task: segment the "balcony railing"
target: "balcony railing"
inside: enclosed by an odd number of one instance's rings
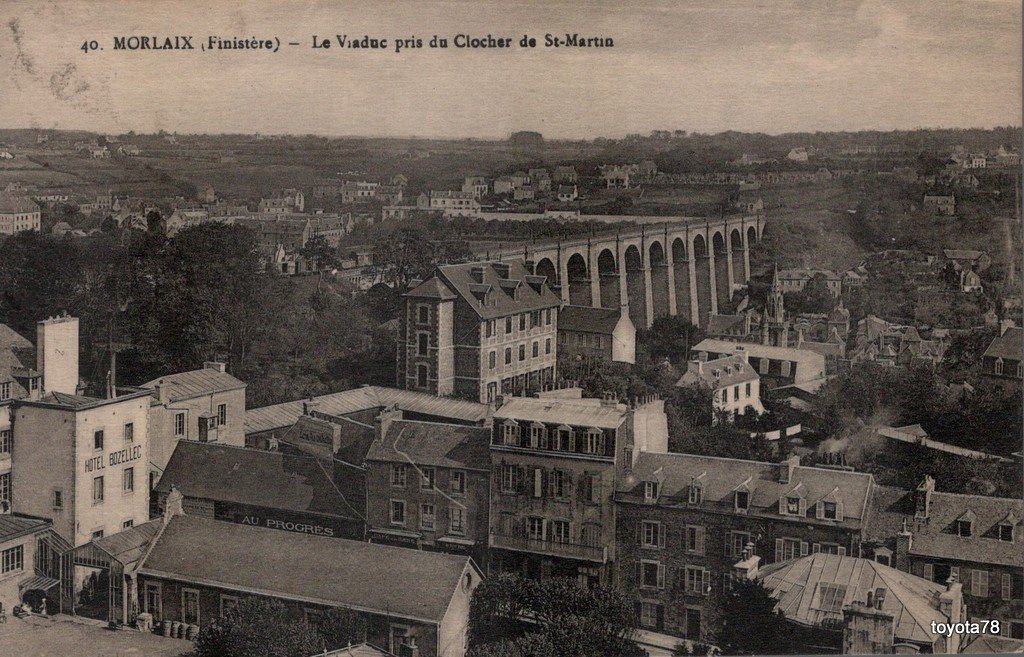
[[[607,548],[603,546],[597,546],[572,543],[566,543],[549,540],[536,539],[520,534],[501,533],[492,531],[490,535],[490,547],[542,554],[552,556],[604,563],[607,562]]]

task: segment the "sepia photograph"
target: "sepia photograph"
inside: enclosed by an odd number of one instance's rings
[[[1022,216],[1022,3],[1018,0],[277,0],[4,0],[0,6],[0,657],[727,657],[735,655],[1024,654],[1024,320]]]

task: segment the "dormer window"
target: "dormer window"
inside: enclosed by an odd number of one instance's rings
[[[1000,541],[1013,542],[1013,525],[1009,523],[1002,523],[997,526],[998,537]]]
[[[652,503],[657,501],[659,494],[659,486],[658,482],[651,482],[649,481],[644,483],[644,501]]]
[[[972,525],[973,523],[969,520],[956,520],[956,535],[963,537],[970,537],[972,534]]]
[[[735,510],[743,512],[749,510],[749,501],[750,495],[748,491],[736,491],[734,501]]]
[[[513,422],[509,422],[503,425],[503,441],[506,446],[518,446],[519,442],[518,425]]]
[[[835,502],[821,502],[822,508],[822,518],[829,520],[837,520],[837,508]]]
[[[703,484],[694,482],[689,489],[689,504],[700,504],[703,499]]]
[[[995,374],[999,375],[1003,374],[1004,364],[1002,358],[997,358],[995,362]]]
[[[790,496],[785,498],[785,503],[784,507],[786,515],[799,515],[800,498],[795,496]]]

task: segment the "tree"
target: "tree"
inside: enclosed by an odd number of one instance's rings
[[[665,316],[655,319],[650,328],[638,331],[637,336],[638,347],[645,352],[650,359],[659,361],[667,359],[673,364],[678,365],[687,361],[689,357],[690,349],[704,338],[702,330],[682,317],[674,316]]]
[[[575,655],[581,657],[595,657],[607,655],[636,655],[642,653],[632,640],[635,624],[635,613],[632,602],[620,591],[614,589],[588,588],[569,578],[558,578],[540,581],[526,579],[516,575],[502,574],[484,581],[474,592],[470,609],[470,632],[471,654],[475,657],[557,657],[561,655]],[[527,624],[522,619],[529,616],[535,622]]]
[[[424,231],[410,227],[403,227],[380,240],[375,247],[373,261],[383,280],[397,289],[402,290],[408,289],[410,281],[415,278],[423,278],[431,272],[433,265],[433,251]]]
[[[725,597],[720,610],[722,623],[718,635],[717,644],[725,655],[787,654],[800,651],[787,639],[793,632],[782,613],[775,610],[776,601],[761,583],[753,580],[740,580],[734,584],[733,588]]]
[[[261,598],[246,598],[216,621],[202,628],[195,643],[197,657],[297,657],[315,654],[322,651],[322,643],[316,631],[306,623],[287,620],[287,610],[284,604],[276,600]]]
[[[349,608],[333,608],[319,615],[316,627],[324,649],[331,650],[366,641],[367,635],[367,623],[365,617]]]
[[[338,256],[338,249],[330,244],[322,235],[317,234],[309,239],[299,252],[318,273],[318,278],[316,292],[320,293],[324,274],[328,270],[335,270],[341,262]]]

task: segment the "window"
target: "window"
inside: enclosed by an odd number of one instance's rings
[[[0,401],[6,400],[11,398],[11,382],[4,382],[0,384]]]
[[[735,511],[745,511],[749,509],[749,491],[735,491]]]
[[[154,616],[154,619],[159,620],[161,616],[161,604],[162,602],[161,587],[159,583],[146,582],[145,586],[145,590],[143,602],[143,609]]]
[[[421,356],[427,355],[428,351],[429,341],[429,334],[421,332],[417,334],[417,354]]]
[[[435,527],[435,508],[433,504],[420,504],[420,527],[422,530],[433,531]]]
[[[703,499],[703,488],[702,484],[695,482],[690,486],[688,496],[690,504],[700,504]]]
[[[134,525],[134,521],[133,519],[129,519],[122,522],[122,530],[131,529]]]
[[[451,472],[451,492],[457,495],[464,494],[466,490],[466,473],[460,470],[456,470]]]
[[[9,454],[12,450],[12,430],[9,429],[5,430],[0,430],[0,454]]]
[[[496,366],[496,351],[491,351],[488,355],[488,365],[489,369],[494,369]]]
[[[970,579],[970,592],[972,596],[981,597],[988,597],[989,593],[988,588],[988,583],[989,575],[988,570],[972,569]]]
[[[721,392],[722,392],[722,399],[723,403],[728,403],[729,399],[729,392],[728,388],[724,388]]]
[[[539,355],[539,342],[537,341],[533,341],[532,346],[532,357],[536,359]]]
[[[524,361],[526,357],[526,349],[525,345],[519,345],[518,350],[518,361]]]
[[[510,365],[512,361],[512,348],[506,347],[504,354],[504,361],[505,365]]]
[[[24,545],[18,545],[7,549],[0,553],[0,575],[23,570],[24,566]]]
[[[516,466],[506,464],[502,466],[502,490],[506,492],[518,492],[521,480],[521,470]]]
[[[390,518],[391,524],[398,525],[405,525],[405,502],[402,500],[390,500]]]
[[[684,529],[684,540],[685,548],[688,553],[699,554],[704,554],[704,527],[698,526],[686,526]]]
[[[425,364],[421,364],[417,366],[417,385],[420,387],[426,387],[428,378],[428,369]]]
[[[566,492],[565,487],[565,473],[560,470],[552,470],[549,475],[549,493],[551,497],[558,498],[564,497]]]
[[[751,535],[746,532],[730,532],[729,539],[727,546],[727,556],[739,557],[743,555],[746,548],[747,544],[751,542]]]
[[[465,510],[458,507],[452,507],[449,511],[449,516],[450,520],[449,525],[449,533],[460,536],[465,534]]]
[[[435,470],[431,467],[425,467],[421,469],[420,486],[421,490],[433,490],[435,486]]]
[[[752,383],[748,382],[745,385],[745,398],[749,398],[751,395],[751,384]]]
[[[658,482],[644,482],[644,498],[645,502],[653,502],[657,500],[658,496]]]
[[[821,508],[822,518],[830,520],[837,520],[837,507],[835,502],[822,501],[821,504]]]
[[[175,414],[174,423],[174,436],[185,436],[185,418],[186,414],[184,412],[180,412]]]
[[[659,621],[663,616],[662,608],[660,604],[647,602],[640,602],[640,622],[643,627],[656,628],[659,626]]]
[[[970,537],[972,534],[972,522],[969,520],[956,520],[956,532],[958,536],[965,537]]]
[[[690,594],[705,595],[710,582],[709,572],[701,567],[685,566],[685,592]]]
[[[124,425],[124,442],[129,443],[134,441],[134,427],[133,423],[129,422]]]
[[[199,624],[199,594],[198,590],[192,589],[182,589],[182,622],[189,624]]]
[[[217,405],[218,426],[225,426],[227,422],[227,405],[224,403],[222,403]]]
[[[533,540],[545,540],[545,526],[544,519],[539,517],[529,517],[527,520],[527,537]]]
[[[601,451],[601,443],[602,433],[598,430],[591,429],[587,431],[585,439],[584,448],[585,452],[591,454],[599,454]]]
[[[104,480],[103,476],[94,477],[92,492],[92,500],[94,505],[102,504],[104,500]]]
[[[505,333],[510,335],[513,331],[513,320],[511,316],[506,317],[505,328]]]
[[[61,489],[56,489],[52,491],[52,507],[55,509],[63,509],[63,493]]]
[[[530,426],[530,447],[538,449],[546,449],[546,431],[544,425],[535,423]]]
[[[552,343],[550,338],[545,339],[545,354],[549,356],[552,352]]]
[[[551,522],[551,541],[558,543],[570,543],[570,522],[566,520],[555,520]]]
[[[0,474],[0,502],[9,501],[11,496],[11,474],[9,471],[8,473]]]
[[[583,523],[581,531],[581,540],[584,545],[594,547],[601,547],[601,525],[597,523]]]
[[[1003,375],[1004,365],[1003,360],[999,357],[995,362],[995,374],[999,375]]]
[[[832,613],[839,613],[842,608],[842,604],[847,590],[846,586],[829,583],[821,582],[818,586],[817,594],[815,600],[814,609]]]
[[[776,561],[783,561],[807,555],[806,544],[796,539],[782,538],[776,540]]]
[[[134,467],[128,467],[123,470],[123,492],[129,493],[134,491]]]
[[[799,515],[800,499],[799,497],[785,497],[784,514],[789,515]]]
[[[519,331],[526,331],[526,320],[528,314],[524,313],[519,315]]]
[[[759,362],[759,374],[767,374],[769,371],[769,360],[766,358],[761,358]]]
[[[999,525],[998,526],[998,537],[1000,541],[1013,542],[1013,525],[1008,523],[1004,523]]]
[[[503,426],[503,443],[507,446],[519,446],[519,426],[513,422],[506,422]]]
[[[664,547],[664,536],[660,522],[652,521],[642,521],[641,530],[641,543],[644,548],[659,548]]]
[[[406,466],[403,464],[392,464],[391,469],[391,486],[403,488],[406,486]]]
[[[94,530],[91,535],[91,540],[97,540],[103,538],[106,532],[102,529],[98,530]]]
[[[104,430],[99,430],[94,432],[94,450],[102,450],[104,446]]]
[[[417,323],[422,324],[427,324],[429,321],[429,306],[423,305],[417,305]]]
[[[657,561],[653,561],[641,560],[641,577],[640,586],[646,588],[656,588],[660,589],[664,588],[665,570],[665,566]]]
[[[239,597],[221,594],[219,603],[220,605],[220,614],[222,617],[233,610],[237,608],[240,601]]]

